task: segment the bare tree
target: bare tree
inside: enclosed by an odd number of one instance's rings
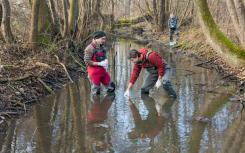
[[[0,4],[0,25],[1,27],[2,19],[3,15],[2,4]]]
[[[32,5],[32,9],[31,24],[31,29],[29,41],[31,43],[31,47],[34,48],[36,47],[38,39],[38,18],[39,14],[40,0],[33,0]]]
[[[155,24],[158,25],[158,15],[157,2],[158,1],[154,0],[152,2],[153,9],[153,13]]]
[[[239,39],[240,42],[244,49],[245,47],[245,12],[245,4],[244,6],[241,0],[226,0],[226,2],[229,12],[231,16],[232,22],[235,28],[235,30]]]
[[[111,31],[113,28],[114,21],[115,15],[115,4],[114,0],[111,0],[111,18],[110,25]]]
[[[89,35],[91,27],[90,28],[91,20],[90,22],[91,14],[92,13],[90,7],[91,9],[91,1],[83,0],[81,2],[81,13],[80,20],[81,24],[80,22],[79,37],[80,39],[84,39],[85,38]]]
[[[47,33],[51,31],[53,24],[52,26],[52,21],[50,9],[48,7],[47,1],[45,0],[41,0],[40,2],[38,18],[39,18],[38,21],[38,29],[40,34],[43,33]]]
[[[76,25],[78,17],[78,0],[71,0],[70,3],[69,18],[69,31],[72,35],[75,31]]]
[[[10,22],[11,12],[10,4],[8,0],[2,0],[2,13],[3,19],[2,17],[2,22],[1,27],[2,25],[2,31],[5,41],[9,43],[13,43],[14,41],[14,37],[12,33]]]
[[[96,20],[98,15],[101,19],[101,24],[100,29],[104,29],[105,25],[105,19],[101,11],[101,0],[96,0],[95,8],[94,13],[94,14],[96,18]]]
[[[60,25],[57,11],[57,7],[55,5],[54,0],[47,0],[49,10],[50,10],[52,22],[52,28],[53,36],[59,35],[60,33]]]
[[[68,7],[68,6],[67,2],[68,4],[67,0],[62,0],[62,5],[63,3],[62,7],[63,5],[63,24],[62,37],[65,37],[68,33],[68,11],[67,13]]]
[[[208,5],[206,0],[195,0],[195,2],[197,9],[199,20],[204,33],[212,47],[230,64],[233,66],[244,66],[245,52],[242,48],[234,44],[224,33],[220,31],[219,27],[216,24],[209,10]],[[232,55],[234,56],[229,56]]]
[[[158,26],[159,24],[159,30],[162,31],[164,30],[165,20],[166,22],[166,18],[165,11],[166,13],[165,8],[165,0],[160,0],[159,16],[159,21]]]

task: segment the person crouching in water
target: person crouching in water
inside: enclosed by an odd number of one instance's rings
[[[85,63],[87,66],[87,70],[89,78],[91,82],[91,91],[93,95],[98,94],[96,95],[100,94],[101,90],[101,82],[107,90],[108,93],[114,92],[115,88],[115,85],[111,80],[109,73],[107,72],[108,66],[108,60],[106,56],[106,51],[104,45],[106,42],[106,33],[103,31],[97,31],[93,33],[93,39],[91,43],[86,47],[84,55],[84,59]]]
[[[124,94],[125,97],[130,97],[130,90],[133,86],[137,79],[140,73],[142,68],[146,68],[148,74],[141,89],[141,94],[149,94],[149,90],[153,88],[155,86],[157,89],[162,85],[169,95],[175,98],[177,97],[177,96],[169,80],[170,66],[164,62],[164,61],[160,55],[155,51],[150,51],[149,52],[147,48],[143,48],[139,49],[139,51],[135,49],[130,50],[128,54],[128,59],[132,62],[134,63],[133,69],[128,86]]]

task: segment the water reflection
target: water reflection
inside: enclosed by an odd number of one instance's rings
[[[99,151],[110,151],[111,149],[110,139],[109,132],[109,127],[107,124],[103,124],[103,122],[107,119],[107,115],[108,111],[111,106],[111,105],[114,100],[115,96],[114,94],[109,94],[111,95],[106,95],[105,97],[97,96],[93,96],[92,99],[92,104],[91,108],[88,112],[87,118],[88,122],[88,136],[86,140],[93,145],[92,146],[94,152]]]
[[[222,79],[214,72],[194,66],[197,61],[182,56],[169,53],[166,47],[152,44],[152,48],[160,51],[173,68],[172,75],[172,83],[178,95],[176,100],[172,99],[165,94],[163,89],[153,91],[150,95],[145,97],[140,95],[140,90],[144,77],[144,70],[138,79],[133,90],[134,98],[129,101],[124,98],[123,94],[131,72],[132,65],[127,59],[126,54],[130,47],[135,48],[143,47],[127,41],[119,41],[114,43],[113,47],[109,53],[110,59],[110,71],[117,85],[115,95],[107,95],[102,94],[101,97],[91,97],[90,92],[90,87],[87,79],[81,78],[78,82],[68,85],[54,95],[48,96],[30,112],[20,119],[16,120],[11,120],[8,124],[8,128],[0,129],[0,151],[4,153],[6,152],[17,153],[21,152],[30,153],[34,152],[41,153],[49,153],[98,152],[137,153],[150,152],[154,153],[171,152],[217,152],[220,150],[223,152],[244,152],[244,121],[244,113],[241,120],[237,107],[240,105],[229,103],[228,99],[234,90],[232,85],[222,85]],[[201,122],[194,119],[199,116],[209,118],[209,122]]]
[[[135,126],[136,127],[132,128],[128,134],[129,139],[144,138],[151,138],[151,140],[161,132],[163,127],[163,115],[162,117],[160,112],[159,115],[155,106],[155,104],[155,103],[154,99],[148,96],[144,96],[143,95],[142,100],[148,112],[144,120],[141,116],[138,109],[134,103],[130,100],[129,104],[132,114]],[[162,106],[160,106],[156,105],[157,107],[157,108]]]

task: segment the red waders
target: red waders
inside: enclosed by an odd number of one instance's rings
[[[92,85],[92,94],[99,94],[100,92],[100,84],[102,83],[105,87],[109,86],[110,82],[110,76],[107,71],[106,71],[104,67],[100,66],[92,66],[88,65],[88,69],[87,67],[89,77],[91,81]],[[92,59],[93,62],[100,62],[106,59],[106,54],[104,49],[102,48],[104,47],[96,48],[94,47]]]

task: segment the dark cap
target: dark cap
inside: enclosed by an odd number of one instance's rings
[[[139,56],[140,55],[140,51],[139,53],[136,49],[132,49],[128,51],[128,59],[135,58]]]
[[[104,31],[97,31],[93,33],[93,37],[94,39],[98,39],[107,35],[106,34]]]

